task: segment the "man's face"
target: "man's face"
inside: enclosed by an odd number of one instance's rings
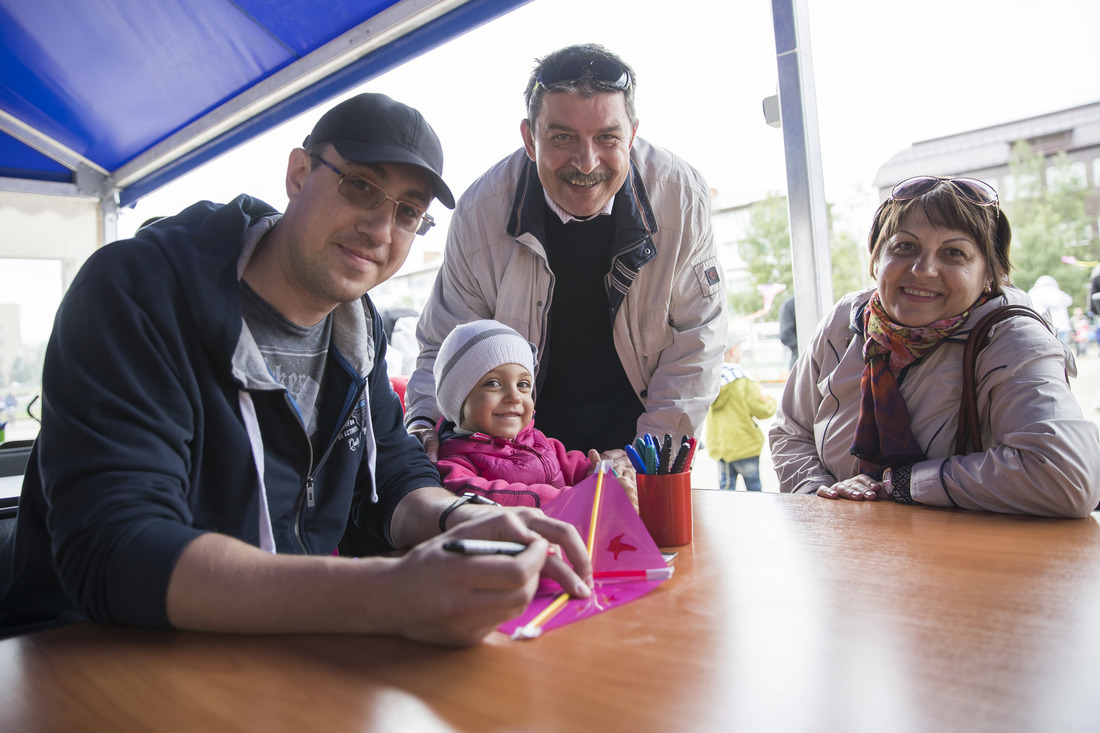
[[[395,203],[386,199],[374,210],[357,206],[339,193],[340,176],[322,164],[312,164],[306,151],[299,150],[292,154],[287,185],[289,202],[283,222],[291,225],[289,244],[283,258],[282,267],[287,287],[295,291],[297,296],[321,312],[326,312],[336,305],[354,301],[396,273],[407,257],[415,235],[395,225]],[[426,209],[433,196],[430,176],[419,167],[405,164],[358,164],[349,162],[329,147],[320,152],[324,159],[346,173],[359,176],[382,188],[390,197]]]
[[[528,156],[536,163],[540,180],[547,193],[565,211],[579,218],[594,215],[602,209],[622,186],[629,172],[629,152],[636,129],[627,116],[624,94],[616,91],[585,98],[567,91],[552,91],[546,94],[533,130],[525,119],[520,127]]]

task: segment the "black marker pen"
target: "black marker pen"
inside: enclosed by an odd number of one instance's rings
[[[514,542],[471,539],[457,539],[445,542],[443,548],[448,551],[468,555],[482,555],[493,554],[516,555],[527,549],[526,545]]]

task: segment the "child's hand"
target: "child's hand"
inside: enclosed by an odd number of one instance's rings
[[[635,511],[638,511],[638,499],[636,473],[632,465],[626,457],[625,451],[619,450],[613,450],[600,454],[593,449],[589,449],[588,456],[594,469],[601,460],[610,460],[616,476],[630,499]],[[621,456],[622,461],[617,460]]]

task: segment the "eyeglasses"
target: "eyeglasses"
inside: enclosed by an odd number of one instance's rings
[[[368,210],[376,209],[386,200],[395,203],[394,222],[397,227],[405,231],[419,235],[425,235],[435,224],[435,220],[421,208],[409,203],[400,201],[391,197],[377,184],[357,174],[342,171],[319,155],[310,152],[310,157],[318,161],[339,176],[338,191],[344,198],[355,205]]]
[[[902,201],[913,199],[928,193],[941,183],[948,183],[964,199],[978,206],[995,206],[999,216],[999,199],[996,190],[986,182],[972,178],[947,178],[932,176],[917,176],[905,180],[897,184],[891,191],[891,199]]]
[[[609,59],[593,59],[589,60],[571,59],[553,64],[542,70],[536,82],[536,86],[550,87],[557,84],[577,82],[587,70],[598,85],[612,89],[625,91],[631,87],[631,78],[629,72],[621,65]]]

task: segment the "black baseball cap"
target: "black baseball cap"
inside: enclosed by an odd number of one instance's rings
[[[323,115],[305,140],[303,146],[329,142],[345,160],[358,163],[402,163],[417,166],[427,171],[433,177],[433,195],[450,210],[456,205],[453,195],[442,178],[443,154],[439,138],[420,112],[385,95],[376,93],[362,93],[338,104]]]

